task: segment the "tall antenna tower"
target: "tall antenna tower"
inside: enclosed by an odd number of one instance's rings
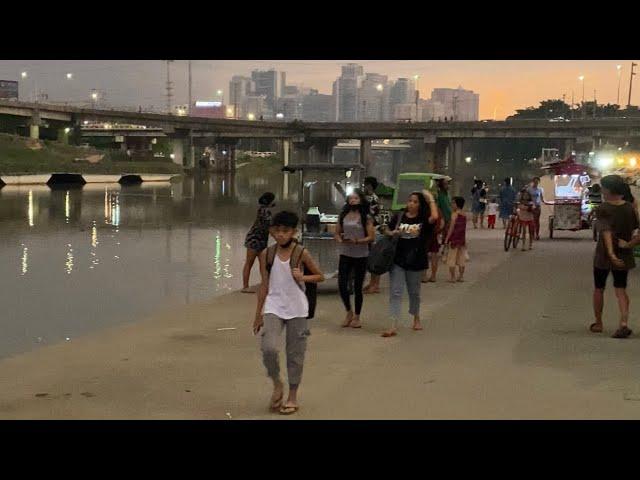
[[[173,87],[173,83],[170,78],[170,64],[175,60],[166,60],[166,93],[167,111],[170,115],[172,112],[172,107]]]

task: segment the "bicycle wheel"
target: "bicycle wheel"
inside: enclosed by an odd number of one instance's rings
[[[514,249],[517,249],[523,229],[523,225],[518,221],[517,221],[514,227],[512,237],[512,245]]]
[[[511,233],[513,225],[513,221],[509,220],[505,229],[504,238],[504,251],[508,251],[511,245],[512,241],[512,237]]]

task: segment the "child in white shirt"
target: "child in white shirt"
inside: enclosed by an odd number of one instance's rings
[[[495,224],[497,216],[499,210],[499,206],[497,202],[495,197],[493,197],[487,206],[488,228],[491,229],[495,229]]]

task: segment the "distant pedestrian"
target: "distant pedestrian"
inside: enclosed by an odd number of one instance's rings
[[[474,228],[478,228],[478,220],[480,220],[480,228],[484,228],[484,219],[487,201],[487,192],[485,188],[483,180],[475,180],[474,185],[471,191],[472,199],[472,216]]]
[[[512,187],[510,178],[505,178],[502,186],[499,192],[499,201],[500,205],[499,214],[503,224],[503,228],[506,228],[507,223],[513,214],[515,201],[517,196],[515,189]]]
[[[449,282],[453,283],[458,282],[463,282],[467,255],[466,233],[467,219],[466,215],[463,210],[465,202],[464,197],[454,197],[453,202],[453,213],[450,226],[445,240],[445,244],[448,248],[446,259],[447,266],[449,267],[450,277]],[[458,275],[456,279],[456,267],[458,270]]]
[[[382,224],[382,220],[380,217],[380,207],[379,198],[375,192],[378,187],[379,183],[376,177],[369,176],[364,179],[364,189],[365,197],[369,205],[370,211],[376,230],[380,228]],[[368,285],[363,289],[363,293],[370,294],[380,293],[380,289],[379,285],[380,279],[379,275],[370,274],[370,280]]]
[[[304,283],[318,283],[324,281],[324,276],[307,250],[295,241],[299,219],[295,213],[283,211],[274,216],[271,232],[277,244],[262,251],[260,255],[261,276],[262,280],[258,294],[256,315],[253,325],[253,333],[260,336],[263,361],[274,388],[270,403],[271,410],[288,415],[298,411],[297,393],[301,381],[308,336],[310,335],[308,322],[309,304],[304,289]],[[279,353],[283,332],[286,332],[286,360],[289,388],[288,400],[283,405],[284,385],[280,375]],[[268,264],[267,249],[271,254],[271,265]]]
[[[385,234],[398,238],[394,263],[390,272],[390,306],[391,328],[382,333],[382,337],[391,337],[397,335],[403,292],[405,284],[409,294],[409,312],[413,317],[413,330],[422,330],[420,318],[420,295],[422,271],[428,267],[427,244],[437,220],[437,208],[434,198],[428,190],[420,192],[414,192],[409,195],[405,209],[393,217],[388,226]]]
[[[251,271],[255,261],[263,250],[267,248],[269,235],[269,231],[272,215],[271,210],[275,205],[275,195],[271,192],[266,192],[258,200],[259,205],[256,218],[246,237],[244,245],[246,249],[246,258],[243,270],[243,284],[242,293],[255,293],[249,287],[250,277]]]
[[[526,187],[521,190],[518,199],[518,205],[517,210],[519,223],[523,226],[522,247],[522,251],[526,251],[525,243],[528,231],[529,233],[529,250],[532,250],[533,240],[535,233],[535,219],[533,211],[534,209],[534,204],[533,199],[527,187]]]
[[[528,190],[532,198],[533,202],[534,229],[535,231],[535,239],[538,240],[540,239],[540,227],[541,205],[544,203],[548,203],[544,199],[544,189],[540,185],[540,177],[534,177]]]
[[[597,218],[596,227],[598,231],[598,240],[596,246],[594,258],[594,287],[593,302],[595,322],[589,326],[592,333],[601,333],[603,329],[602,315],[604,306],[604,291],[609,273],[613,274],[613,280],[620,316],[619,326],[612,338],[627,338],[633,332],[628,328],[629,306],[630,302],[626,291],[628,272],[636,266],[632,247],[640,243],[640,236],[632,238],[633,232],[640,227],[637,214],[632,203],[624,200],[626,192],[624,180],[619,175],[607,175],[601,181],[602,194],[604,202],[597,210]]]
[[[341,327],[361,328],[361,321],[360,317],[363,301],[363,284],[365,278],[370,245],[375,239],[375,232],[374,225],[364,193],[360,190],[356,190],[347,197],[347,201],[339,217],[335,238],[340,247],[338,284],[340,293],[346,312],[346,318]],[[355,313],[352,309],[349,290],[349,278],[353,273],[353,291],[355,299]]]
[[[499,209],[499,206],[495,197],[492,197],[489,202],[487,206],[487,217],[488,223],[487,225],[488,229],[495,229],[496,220]]]

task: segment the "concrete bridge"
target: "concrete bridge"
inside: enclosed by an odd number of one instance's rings
[[[220,164],[221,170],[233,170],[235,165],[235,145],[240,138],[272,138],[282,140],[284,165],[290,162],[330,163],[333,149],[340,139],[359,139],[361,143],[360,152],[361,161],[366,167],[371,159],[371,139],[422,139],[424,143],[427,169],[443,171],[446,165],[453,170],[462,160],[462,140],[467,139],[484,139],[497,138],[517,140],[535,138],[565,140],[565,154],[579,146],[592,150],[609,140],[627,141],[640,136],[640,118],[585,119],[562,122],[550,122],[546,120],[532,120],[481,122],[446,122],[406,123],[402,122],[366,123],[319,123],[214,119],[139,112],[91,109],[57,105],[0,100],[0,115],[7,115],[27,117],[32,137],[37,138],[42,120],[52,120],[80,130],[84,121],[117,122],[142,125],[159,129],[174,142],[174,162],[183,164],[183,152],[188,150],[190,158],[188,166],[194,166],[193,147],[195,139],[221,146],[227,157]]]

